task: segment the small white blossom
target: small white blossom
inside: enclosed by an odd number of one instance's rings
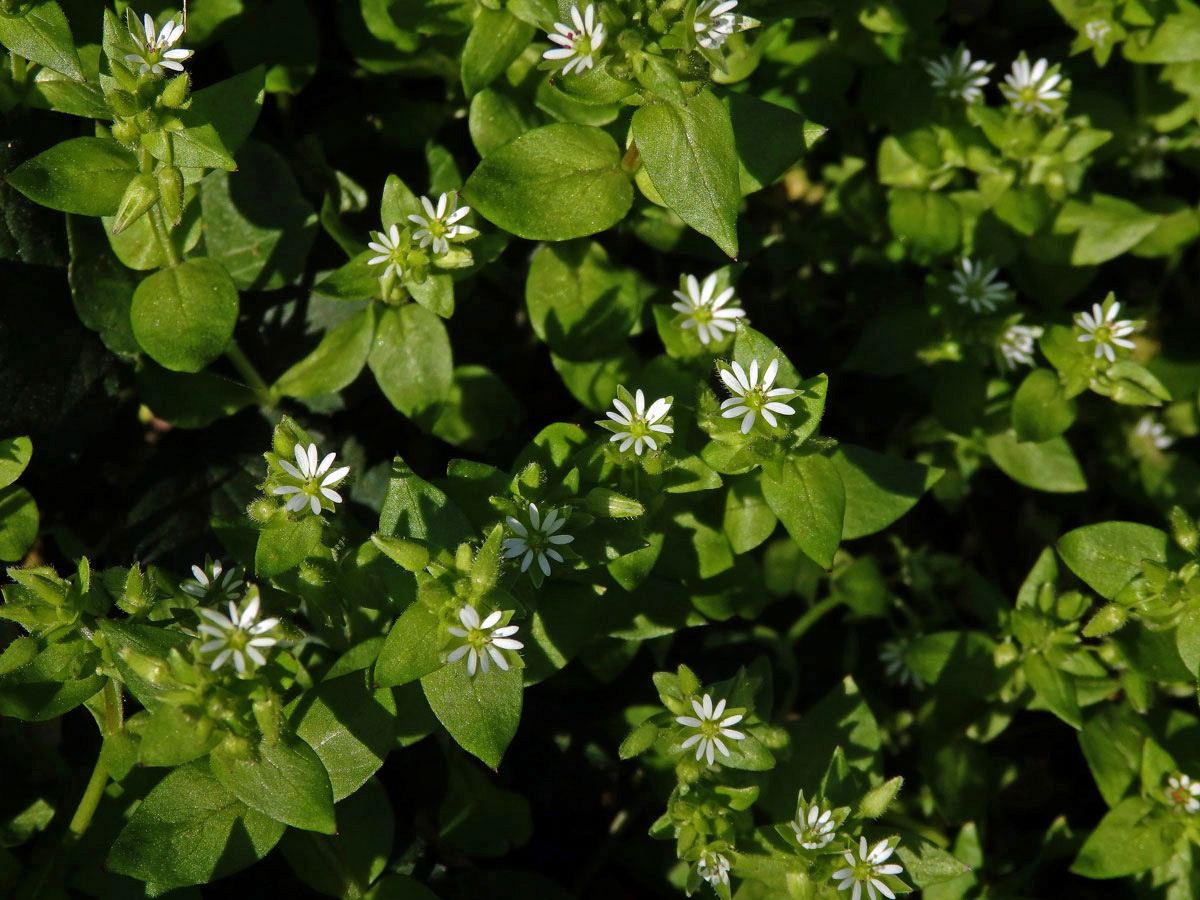
[[[1159,450],[1169,449],[1174,443],[1174,438],[1168,434],[1165,425],[1161,422],[1156,420],[1151,414],[1147,413],[1140,418],[1133,430],[1133,435],[1142,442],[1150,445]]]
[[[734,33],[738,30],[735,11],[739,0],[704,0],[696,6],[693,26],[697,42],[703,48],[713,50],[718,48]]]
[[[258,621],[260,601],[256,594],[239,615],[237,604],[232,601],[228,603],[229,617],[209,608],[198,608],[197,613],[209,620],[198,626],[198,631],[212,639],[201,645],[199,649],[201,653],[218,652],[211,665],[211,670],[216,671],[232,658],[236,672],[240,675],[247,671],[246,657],[258,665],[264,665],[266,660],[260,649],[274,646],[278,639],[264,635],[279,624],[279,618],[269,618]]]
[[[1139,324],[1132,320],[1117,320],[1121,303],[1114,301],[1105,308],[1098,304],[1093,304],[1092,312],[1082,312],[1075,315],[1075,322],[1085,332],[1077,337],[1080,342],[1095,341],[1094,358],[1106,357],[1110,362],[1115,360],[1114,346],[1132,350],[1135,345],[1127,336],[1138,330]]]
[[[883,642],[880,647],[878,658],[884,665],[886,674],[892,679],[901,685],[911,685],[917,688],[922,688],[924,684],[923,680],[909,667],[905,657],[908,642],[903,639],[896,639]]]
[[[452,636],[463,639],[463,643],[447,655],[447,663],[452,663],[466,656],[468,675],[473,677],[478,667],[485,675],[489,670],[489,657],[503,671],[509,670],[509,663],[502,650],[516,651],[523,648],[523,642],[513,639],[520,627],[516,625],[498,625],[505,614],[501,611],[494,611],[481,621],[478,613],[473,606],[467,605],[459,610],[458,616],[462,627],[451,627],[447,630]]]
[[[790,823],[798,841],[803,848],[813,850],[822,849],[830,843],[836,835],[836,826],[832,818],[832,810],[821,810],[820,805],[814,803],[806,809],[801,808],[798,812],[795,820]]]
[[[878,876],[899,874],[902,870],[902,865],[884,862],[893,854],[895,847],[889,847],[889,840],[882,840],[869,850],[866,838],[861,836],[857,858],[852,850],[846,850],[844,855],[849,867],[835,871],[831,877],[840,882],[837,886],[838,891],[852,889],[851,900],[860,900],[865,886],[870,900],[877,900],[876,890],[889,900],[895,900],[895,894]]]
[[[572,25],[554,22],[555,33],[548,33],[549,40],[559,45],[543,52],[543,58],[556,64],[563,64],[563,75],[568,74],[573,70],[580,72],[590,69],[596,64],[594,56],[603,46],[606,36],[605,26],[598,21],[594,4],[589,3],[581,14],[578,6],[571,6]]]
[[[283,496],[292,495],[286,504],[286,509],[293,512],[301,509],[308,503],[314,516],[320,514],[322,507],[321,496],[335,504],[342,502],[341,494],[332,489],[350,472],[350,467],[345,466],[329,471],[337,453],[328,453],[318,466],[318,451],[315,443],[310,443],[306,449],[298,442],[294,449],[296,466],[286,460],[279,460],[279,465],[287,475],[302,484],[287,484],[275,487],[271,493]]]
[[[1020,365],[1034,365],[1034,356],[1035,342],[1043,333],[1043,329],[1039,326],[1031,326],[1015,324],[1008,327],[1001,337],[998,346],[1002,361],[1002,367],[1013,371]]]
[[[1085,34],[1089,41],[1098,46],[1103,47],[1112,33],[1113,29],[1111,24],[1105,20],[1094,20],[1086,23],[1085,28]]]
[[[680,746],[685,749],[696,746],[695,760],[706,757],[710,765],[714,762],[716,749],[727,757],[731,755],[721,737],[731,740],[744,740],[745,734],[729,727],[742,721],[743,715],[737,714],[722,718],[726,705],[726,700],[722,699],[714,707],[710,693],[705,693],[701,701],[692,699],[691,703],[696,716],[676,716],[676,722],[686,727],[697,729],[696,733],[687,737]]]
[[[614,398],[613,402],[616,412],[607,410],[606,415],[621,428],[612,435],[610,442],[622,441],[619,450],[624,453],[632,444],[636,455],[641,455],[644,445],[653,450],[658,450],[658,443],[652,432],[663,434],[673,434],[673,427],[661,423],[671,407],[670,401],[665,398],[657,399],[647,410],[643,391],[638,389],[634,397],[633,409],[620,398]]]
[[[930,76],[933,89],[952,99],[960,99],[968,103],[978,102],[982,97],[982,90],[989,82],[988,74],[995,65],[984,60],[973,60],[969,51],[961,47],[952,55],[944,55],[938,60],[927,60],[924,67]]]
[[[697,862],[696,872],[702,879],[714,887],[718,884],[729,885],[729,873],[730,865],[728,859],[721,853],[706,851]]]
[[[1177,810],[1192,814],[1200,810],[1200,781],[1193,780],[1186,774],[1168,777],[1168,786],[1166,793],[1168,805]]]
[[[720,375],[725,384],[734,395],[721,404],[723,418],[744,417],[741,424],[741,431],[744,435],[749,432],[759,414],[772,428],[777,425],[776,415],[790,416],[795,413],[794,408],[771,398],[795,394],[793,390],[786,388],[771,389],[779,367],[778,359],[772,360],[763,375],[761,385],[758,379],[758,359],[753,359],[748,374],[737,361],[732,362],[730,368],[721,368]]]
[[[239,577],[236,567],[225,571],[220,561],[209,563],[206,569],[195,565],[190,568],[194,578],[186,580],[180,584],[180,589],[185,593],[198,599],[219,598],[232,601],[239,599],[244,581]]]
[[[184,33],[184,24],[176,24],[173,19],[167,22],[156,36],[154,19],[148,14],[144,14],[141,33],[137,29],[131,30],[130,35],[140,52],[125,55],[124,61],[136,65],[140,74],[144,75],[148,73],[158,76],[164,75],[164,68],[179,72],[184,70],[182,62],[190,57],[194,51],[174,47]]]
[[[745,316],[745,310],[735,307],[723,308],[734,296],[734,289],[729,287],[714,297],[718,278],[717,273],[712,273],[701,284],[694,275],[687,275],[685,281],[686,290],[673,291],[678,300],[671,307],[686,317],[680,326],[685,329],[696,328],[698,340],[706,346],[711,341],[720,341],[723,336],[721,332],[731,333],[736,330],[735,320]]]
[[[976,261],[964,257],[960,262],[959,268],[955,269],[948,289],[959,304],[969,306],[973,312],[994,312],[997,304],[1009,301],[1012,297],[1006,282],[994,280],[998,274],[998,269],[988,267],[981,261]]]
[[[1040,59],[1031,65],[1028,59],[1022,54],[1013,64],[1011,72],[1005,76],[1005,84],[1000,86],[1001,92],[1017,112],[1037,112],[1048,114],[1053,112],[1048,101],[1061,99],[1064,95],[1058,88],[1063,77],[1060,73],[1048,74],[1049,65],[1046,59]]]
[[[403,274],[403,264],[401,260],[401,236],[398,226],[393,224],[387,232],[372,232],[373,240],[367,244],[368,248],[378,254],[367,261],[369,265],[388,263],[382,278],[389,278],[394,275],[399,276]]]
[[[558,533],[567,520],[557,510],[552,509],[543,518],[535,503],[531,502],[528,507],[529,528],[513,516],[506,516],[507,525],[517,536],[505,539],[502,543],[503,558],[513,558],[524,555],[520,567],[521,572],[527,571],[535,556],[544,575],[550,576],[550,559],[560,563],[564,561],[562,555],[554,549],[554,545],[562,546],[574,541],[574,536]]]
[[[449,251],[449,241],[470,239],[479,233],[471,226],[455,224],[470,213],[470,206],[457,207],[458,197],[456,193],[446,192],[440,195],[436,207],[428,197],[420,197],[426,215],[409,214],[408,218],[417,228],[412,237],[423,249],[432,245],[434,255],[443,255]]]

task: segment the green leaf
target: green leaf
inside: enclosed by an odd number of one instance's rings
[[[141,135],[141,144],[157,160],[188,169],[218,169],[231,172],[238,168],[231,151],[226,147],[215,128],[209,122],[175,131],[157,131]]]
[[[294,871],[305,884],[323,894],[334,897],[353,898],[363,897],[370,885],[383,871],[392,852],[394,835],[394,815],[385,789],[373,779],[352,796],[339,803],[337,809],[338,832],[335,836],[327,836],[308,831],[289,830],[278,846]]]
[[[0,488],[5,488],[17,480],[27,467],[32,457],[33,447],[31,440],[25,436],[0,440]]]
[[[371,690],[367,683],[365,670],[322,682],[315,690],[305,694],[289,713],[296,735],[313,748],[328,774],[334,802],[339,802],[358,791],[383,764],[384,759],[395,744],[396,728],[395,703],[390,690]],[[345,823],[339,818],[340,830],[344,833]]]
[[[298,519],[294,519],[280,507],[259,533],[255,554],[255,572],[265,578],[273,578],[298,566],[319,543],[322,529],[322,519],[318,516],[309,514],[308,509],[302,510]]]
[[[846,497],[838,470],[832,461],[818,453],[786,459],[777,476],[764,469],[762,477],[762,490],[766,501],[805,555],[827,570],[832,568],[834,555],[841,540]]]
[[[576,241],[544,246],[533,256],[526,283],[525,297],[531,325],[537,335],[557,353],[573,359],[594,359],[622,346],[639,318],[643,303],[650,292],[635,271],[614,266],[602,246],[593,241]]]
[[[381,271],[379,266],[368,265],[367,260],[377,255],[372,251],[367,250],[360,253],[337,269],[329,273],[314,285],[314,293],[334,299],[356,301],[374,297],[380,293],[379,275]]]
[[[530,802],[519,792],[498,787],[480,767],[462,753],[447,754],[448,776],[446,792],[438,812],[438,832],[442,840],[468,856],[498,858],[529,841],[533,830]],[[531,897],[541,894],[526,894]]]
[[[142,731],[138,749],[139,762],[147,766],[176,767],[206,755],[220,742],[222,735],[221,731],[212,727],[212,722],[205,723],[199,717],[173,705],[162,703],[155,708]]]
[[[439,633],[439,620],[421,601],[410,605],[395,622],[388,634],[376,664],[375,676],[377,683],[383,686],[400,686],[424,677],[442,667],[442,660],[438,645]]]
[[[137,365],[136,378],[140,399],[160,418],[179,428],[203,428],[258,401],[255,395],[247,386],[206,371],[194,374],[172,372],[143,359]]]
[[[80,137],[61,142],[23,163],[5,177],[8,183],[34,202],[59,211],[89,216],[112,216],[116,214],[128,184],[138,171],[136,157],[111,138]]]
[[[439,900],[436,894],[418,880],[405,875],[388,874],[373,885],[369,893],[365,895],[364,900]],[[504,880],[506,884],[510,882],[510,873],[505,873]]]
[[[374,305],[369,305],[327,333],[313,351],[282,374],[271,389],[278,394],[297,397],[310,397],[337,392],[350,385],[358,376],[367,361],[373,342],[375,327]]]
[[[958,206],[950,199],[942,194],[915,189],[904,188],[892,190],[889,194],[888,221],[894,235],[902,242],[910,246],[922,256],[938,256],[950,253],[959,245],[961,215]]]
[[[273,745],[263,740],[254,748],[244,753],[232,750],[228,740],[213,750],[209,758],[211,769],[218,780],[248,806],[279,822],[301,829],[333,834],[336,828],[330,779],[320,759],[310,746],[297,738],[284,735]]]
[[[621,167],[621,152],[611,137],[596,127],[571,124],[554,124],[528,131],[487,155],[466,182],[462,192],[465,200],[486,219],[515,235],[534,240],[563,240],[586,236],[607,229],[622,219],[632,205],[632,185]]]
[[[773,183],[798,161],[826,131],[824,127],[808,121],[790,109],[758,98],[749,93],[723,92],[720,98],[730,117],[739,164],[740,194],[746,195],[762,189]]]
[[[393,460],[386,496],[380,513],[379,533],[388,536],[412,538],[423,541],[435,548],[451,548],[476,537],[476,530],[458,507],[441,489],[418,477],[400,456]]]
[[[265,70],[261,65],[205,88],[191,92],[189,106],[185,114],[185,122],[189,125],[211,124],[228,154],[236,154],[252,131],[261,111],[264,96]]]
[[[539,124],[540,119],[535,112],[530,112],[507,94],[486,87],[472,98],[469,111],[468,124],[472,141],[479,155],[484,158],[500,147]]]
[[[896,850],[896,856],[904,867],[904,876],[912,881],[918,888],[923,889],[954,879],[970,871],[970,867],[959,860],[953,855],[924,839],[914,836],[914,840],[903,840]]]
[[[11,716],[26,721],[46,721],[57,717],[81,704],[97,693],[103,686],[106,676],[95,674],[95,667],[99,661],[94,645],[78,636],[53,643],[41,650],[33,660],[5,674],[0,680],[0,715]],[[56,622],[56,617],[52,609],[50,622],[38,621],[41,617],[35,613],[27,616],[28,609],[15,608],[10,586],[4,590],[8,601],[0,610],[3,617],[18,622],[32,630]]]
[[[759,477],[754,475],[732,477],[726,497],[724,512],[723,529],[735,554],[746,553],[763,543],[774,532],[778,519],[766,501]]]
[[[988,453],[999,468],[1013,480],[1030,488],[1055,493],[1073,493],[1087,490],[1087,482],[1070,445],[1061,437],[1038,443],[1019,443],[1011,430],[987,437],[986,444]]]
[[[1171,855],[1173,844],[1166,832],[1166,822],[1161,813],[1162,807],[1142,797],[1128,797],[1108,812],[1084,843],[1071,867],[1071,872],[1088,878],[1103,879],[1121,877],[1138,873],[1164,863]]]
[[[497,78],[520,55],[535,34],[533,26],[522,21],[504,9],[492,9],[480,7],[462,53],[461,62],[461,78],[464,91],[469,99]]]
[[[111,848],[105,865],[115,872],[169,887],[206,883],[240,870],[263,858],[278,843],[286,826],[246,806],[214,777],[206,760],[200,760],[169,772],[137,807]]]
[[[0,489],[0,560],[16,562],[22,560],[38,536],[40,521],[39,511],[33,496],[23,487],[15,485]]]
[[[515,395],[496,374],[483,365],[456,366],[449,395],[439,410],[430,430],[434,435],[456,446],[483,451],[495,439],[507,432],[520,416],[520,405]]]
[[[78,82],[86,81],[67,18],[58,3],[53,0],[42,0],[22,15],[0,15],[0,44],[17,55],[67,76]]]
[[[1023,670],[1031,686],[1050,711],[1077,730],[1082,728],[1082,721],[1074,681],[1067,675],[1049,663],[1043,655],[1035,653],[1027,653],[1023,661]]]
[[[453,315],[455,307],[454,286],[453,278],[449,275],[439,274],[429,276],[420,282],[405,282],[405,287],[416,301],[430,311],[443,318],[449,318]]]
[[[437,316],[419,305],[410,303],[399,308],[387,307],[381,312],[368,362],[382,391],[395,408],[408,417],[416,419],[430,412],[447,398],[453,381],[453,364],[450,343],[445,327]]]
[[[1067,430],[1076,418],[1076,404],[1066,393],[1058,373],[1048,369],[1038,368],[1029,373],[1018,388],[1014,396],[1011,414],[1013,428],[1018,442],[1044,442],[1059,436]]]
[[[231,278],[220,264],[206,258],[194,258],[147,276],[135,289],[131,310],[133,333],[139,344],[154,360],[167,369],[183,372],[198,372],[218,357],[224,350],[232,336],[239,309],[238,292]]]
[[[1161,563],[1166,561],[1170,538],[1164,531],[1143,524],[1115,521],[1081,527],[1062,536],[1057,543],[1058,553],[1071,570],[1102,597],[1111,601],[1129,581],[1141,573],[1143,559]]]
[[[304,197],[285,159],[264,142],[251,141],[239,152],[237,173],[214,172],[199,183],[199,191],[204,221],[206,255],[223,265],[239,290],[275,290],[295,282],[304,271],[317,228],[316,214]]]
[[[944,474],[944,470],[908,461],[851,444],[840,443],[831,458],[841,478],[846,497],[842,539],[847,540],[873,534],[886,528],[909,511],[918,501]]]
[[[133,335],[130,314],[132,296],[137,284],[137,277],[119,261],[110,248],[100,223],[76,216],[68,218],[67,231],[71,255],[68,271],[72,300],[77,314],[85,326],[97,332],[106,346],[115,353],[127,356],[137,355],[140,350]]]
[[[1103,798],[1110,807],[1116,806],[1126,794],[1138,775],[1146,726],[1143,719],[1126,703],[1101,704],[1087,720],[1078,737],[1081,749]]]
[[[1181,659],[1193,676],[1200,677],[1200,610],[1190,609],[1183,614],[1176,631],[1176,644]]]
[[[1070,260],[1073,265],[1079,266],[1099,264],[1126,252],[1155,230],[1163,217],[1146,211],[1135,204],[1117,197],[1098,193],[1083,201],[1072,199],[1067,200],[1054,223],[1054,232],[1058,234],[1078,233]]]
[[[522,670],[514,668],[504,672],[493,666],[488,673],[478,672],[475,677],[467,675],[465,659],[444,666],[421,679],[421,685],[431,708],[438,719],[460,746],[492,768],[498,768],[504,752],[515,735],[519,723],[522,703]]]
[[[736,222],[741,193],[739,181],[738,158],[729,112],[710,91],[702,91],[683,106],[663,101],[652,102],[635,110],[631,125],[631,132],[651,182],[665,203],[691,227],[710,238],[730,257],[736,257],[738,250]]]

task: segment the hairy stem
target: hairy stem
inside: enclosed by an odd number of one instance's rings
[[[165,256],[169,266],[178,265],[181,260],[178,252],[172,240],[160,207],[157,203],[150,210],[148,214],[157,240]]]
[[[260,405],[269,407],[275,405],[277,398],[235,340],[231,338],[224,351],[225,355],[254,392]]]
[[[86,832],[102,797],[109,778],[109,773],[102,757],[98,757],[87,786],[69,825],[70,836],[77,839]],[[115,681],[111,678],[106,681],[103,690],[103,695],[105,711],[104,720],[101,730],[104,738],[119,731],[123,726],[123,706],[121,692]]]

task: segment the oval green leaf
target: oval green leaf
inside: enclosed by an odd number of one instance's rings
[[[195,258],[147,276],[138,286],[134,293],[131,311],[133,333],[140,346],[160,365],[173,371],[198,372],[219,356],[227,346],[237,320],[239,305],[238,293],[233,281],[221,265],[209,259]]]

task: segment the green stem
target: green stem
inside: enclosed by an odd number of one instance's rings
[[[181,260],[178,252],[174,245],[166,225],[161,208],[156,204],[148,213],[157,240],[167,260],[168,266],[177,266]]]
[[[786,637],[788,643],[795,643],[818,621],[825,615],[843,602],[840,597],[830,596],[814,605],[795,621],[788,631]]]
[[[72,837],[78,839],[86,832],[102,797],[110,775],[102,757],[98,757],[88,784],[69,825],[69,830]],[[105,710],[104,723],[102,727],[102,738],[117,733],[123,726],[123,705],[120,690],[115,681],[111,678],[106,681],[103,690]]]
[[[277,400],[274,394],[235,340],[231,338],[224,352],[227,357],[255,394],[261,406],[271,407],[275,405]]]

